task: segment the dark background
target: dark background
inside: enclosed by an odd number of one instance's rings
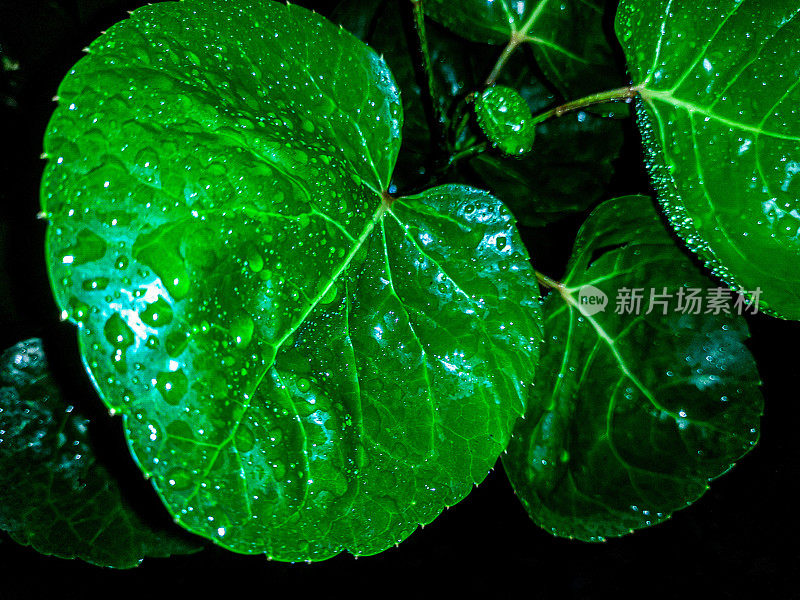
[[[452,595],[462,589],[492,598],[519,597],[598,598],[626,592],[641,597],[682,598],[704,593],[716,598],[800,598],[794,576],[800,560],[797,485],[798,463],[796,403],[800,386],[797,343],[800,325],[758,315],[749,319],[753,335],[750,345],[761,370],[766,406],[760,445],[731,472],[716,482],[701,500],[666,523],[619,540],[593,545],[553,538],[531,523],[499,467],[465,500],[396,548],[374,557],[340,556],[324,563],[288,565],[210,548],[194,556],[146,560],[137,570],[115,571],[40,555],[0,534],[0,599],[79,598],[98,596],[147,598],[228,595],[259,598],[274,594],[345,596],[404,592],[417,597]],[[107,416],[87,381],[74,377],[81,369],[73,326],[59,323],[45,274],[43,246],[44,222],[37,221],[41,142],[58,82],[99,32],[126,16],[124,11],[141,6],[141,0],[0,0],[0,44],[5,61],[0,69],[0,138],[5,155],[0,163],[0,350],[31,336],[43,337],[55,372],[94,421],[98,446],[129,482],[126,492],[151,509],[154,520],[165,518],[152,492],[139,476],[122,445],[121,425]],[[523,230],[538,268],[558,277],[582,216],[559,223],[544,236]],[[650,190],[639,159],[639,144],[632,123],[609,197]],[[319,2],[314,5],[324,13],[328,7]]]

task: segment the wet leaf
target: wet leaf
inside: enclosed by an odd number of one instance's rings
[[[561,295],[553,292],[544,303],[546,343],[525,420],[519,422],[503,463],[516,491],[534,521],[555,535],[596,542],[661,522],[702,496],[711,480],[726,472],[755,445],[763,403],[756,364],[744,343],[749,336],[747,325],[735,306],[725,305],[731,314],[708,312],[712,303],[691,301],[696,289],[703,299],[714,285],[675,244],[662,226],[649,197],[625,197],[607,202],[593,212],[579,234]],[[644,298],[638,311],[629,301],[622,307],[619,297],[633,298],[636,289]],[[656,290],[658,303],[650,305],[650,290]]]
[[[146,522],[123,495],[116,479],[98,459],[89,436],[91,424],[63,395],[50,372],[40,339],[30,339],[13,346],[0,355],[0,527],[19,543],[31,546],[41,553],[66,558],[80,558],[95,565],[122,568],[136,567],[146,557],[163,557],[197,551],[200,546],[187,540],[178,533]]]
[[[638,118],[658,196],[675,230],[718,276],[734,288],[753,292],[761,288],[763,305],[775,315],[800,320],[800,296],[797,277],[800,256],[798,199],[800,195],[800,153],[800,118],[796,109],[800,96],[796,83],[800,72],[800,58],[794,49],[800,32],[800,5],[797,1],[753,2],[734,0],[701,4],[685,0],[657,1],[622,1],[616,23],[617,33],[625,51],[634,82],[643,86]]]
[[[264,554],[282,560],[321,560],[346,549],[355,554],[373,554],[393,545],[464,497],[493,465],[522,409],[536,361],[539,336],[537,285],[510,214],[496,198],[463,186],[440,187],[413,198],[392,199],[387,190],[400,143],[402,112],[395,80],[379,56],[347,32],[305,9],[275,2],[197,1],[143,7],[94,43],[60,86],[60,103],[47,131],[43,207],[49,216],[48,247],[53,288],[63,314],[78,325],[83,357],[106,404],[123,415],[132,452],[171,512],[184,527],[236,552]]]
[[[518,156],[530,151],[534,141],[535,133],[535,125],[532,121],[532,115],[525,101],[516,90],[505,86],[493,86],[481,93],[475,100],[475,109],[479,125],[492,143],[507,155]]]
[[[615,10],[617,0],[466,0],[456,3],[445,0],[427,0],[424,4],[427,14],[456,33],[473,41],[504,45],[514,37],[522,43],[530,43],[539,66],[564,95],[571,98],[583,96],[624,84],[621,70],[616,64],[609,40],[603,28],[603,19],[606,12]]]

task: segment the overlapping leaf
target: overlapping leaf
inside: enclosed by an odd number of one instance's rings
[[[756,444],[762,403],[756,366],[745,344],[749,334],[744,318],[728,303],[720,311],[704,300],[713,284],[675,245],[660,222],[648,197],[628,197],[602,204],[582,227],[562,290],[552,293],[544,303],[546,344],[526,419],[519,422],[503,463],[516,491],[534,521],[555,535],[595,541],[661,522],[703,495],[710,480],[724,473]],[[635,302],[620,306],[617,297],[633,298],[636,293],[643,298],[637,310]],[[657,303],[650,305],[651,290],[655,290]],[[700,293],[701,304],[687,300]]]
[[[536,283],[510,214],[495,197],[461,186],[440,187],[413,198],[394,199],[386,193],[400,142],[402,112],[394,79],[380,57],[344,30],[301,8],[268,2],[198,0],[144,7],[96,41],[61,85],[59,106],[47,131],[43,207],[49,216],[48,248],[54,293],[65,315],[79,325],[83,355],[106,404],[124,415],[130,447],[169,509],[183,526],[237,552],[265,554],[283,560],[324,559],[346,548],[356,554],[374,554],[399,541],[465,495],[491,469],[524,405],[540,339]]]
[[[775,315],[800,320],[800,298],[798,272],[800,264],[800,214],[797,209],[800,187],[800,117],[796,108],[800,99],[800,55],[795,51],[800,29],[800,3],[795,0],[729,0],[703,4],[686,0],[622,0],[616,23],[617,34],[624,48],[634,83],[642,85],[639,122],[660,200],[677,232],[727,284],[751,292],[763,289],[762,302]]]
[[[0,527],[19,543],[30,545],[40,552],[65,558],[78,557],[96,565],[123,568],[136,567],[146,556],[161,557],[195,551],[200,547],[167,528],[156,527],[142,518],[124,497],[116,480],[98,460],[89,438],[89,421],[64,398],[49,370],[40,339],[29,339],[7,350],[0,357]]]

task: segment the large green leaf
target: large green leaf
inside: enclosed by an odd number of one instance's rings
[[[616,66],[612,50],[603,28],[603,18],[606,11],[613,11],[618,0],[464,0],[457,3],[447,0],[425,0],[424,5],[427,14],[460,35],[474,41],[495,44],[506,44],[513,38],[521,43],[530,42],[537,62],[550,80],[567,96],[581,96],[621,85],[621,70]]]
[[[159,557],[196,551],[199,546],[186,540],[177,532],[146,522],[124,497],[116,480],[98,459],[89,437],[90,422],[63,395],[50,372],[40,339],[29,339],[0,354],[0,527],[19,543],[31,546],[40,552],[64,558],[80,558],[96,565],[123,568],[136,567],[146,556]]]
[[[465,496],[495,463],[524,404],[540,340],[537,285],[510,214],[495,197],[461,186],[441,187],[414,198],[393,199],[386,192],[400,141],[402,113],[393,77],[380,57],[346,31],[302,8],[270,2],[194,1],[144,7],[95,42],[59,88],[60,103],[47,131],[43,205],[49,217],[48,248],[53,289],[65,316],[78,324],[84,358],[107,405],[124,414],[130,448],[179,523],[229,549],[287,560],[323,559],[343,550],[371,555],[394,544]]]
[[[659,198],[677,232],[727,284],[751,292],[761,288],[763,305],[776,315],[800,320],[800,240],[800,178],[794,179],[800,168],[800,116],[796,108],[800,98],[800,56],[795,50],[800,31],[800,3],[796,0],[729,0],[707,3],[684,0],[623,1],[616,20],[617,34],[624,47],[634,83],[642,85],[638,118]]]
[[[561,293],[552,293],[544,303],[546,340],[526,418],[518,424],[503,463],[517,493],[534,521],[555,535],[595,541],[661,522],[705,493],[710,480],[722,474],[755,445],[763,403],[756,366],[745,344],[749,331],[737,308],[728,306],[729,314],[715,314],[707,301],[696,315],[693,301],[679,308],[679,289],[688,297],[698,288],[703,298],[714,285],[669,238],[647,197],[629,197],[607,202],[594,211],[580,232]],[[640,311],[618,310],[617,293],[639,289],[644,298]],[[668,304],[649,305],[650,289],[654,289]],[[602,293],[610,302],[602,309]]]
[[[483,153],[462,162],[448,177],[487,189],[502,200],[523,224],[540,226],[593,204],[602,196],[612,175],[612,161],[617,155],[622,143],[622,126],[618,120],[579,111],[537,125],[538,143],[534,151],[522,157],[511,158],[491,153]],[[435,141],[423,107],[425,99],[421,94],[407,40],[400,25],[402,21],[397,5],[390,1],[380,13],[375,10],[377,4],[364,0],[350,0],[339,6],[337,19],[384,55],[403,93],[404,116],[403,145],[395,175],[399,187],[411,186],[429,178],[430,174],[421,171]],[[491,48],[459,38],[435,23],[429,21],[427,32],[436,89],[435,102],[451,124],[457,120],[460,103],[468,93],[478,90],[491,69],[495,58]],[[513,55],[500,77],[500,83],[518,90],[532,111],[537,112],[550,108],[559,102],[535,73],[523,53]],[[448,142],[457,149],[463,149],[463,140],[454,138],[458,132],[451,126]]]

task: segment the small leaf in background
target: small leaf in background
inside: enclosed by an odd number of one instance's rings
[[[197,0],[142,7],[95,42],[59,87],[60,102],[47,131],[42,203],[48,217],[49,270],[59,308],[78,327],[83,356],[106,405],[122,414],[131,451],[173,516],[184,527],[229,549],[288,561],[325,559],[345,549],[355,554],[375,554],[395,544],[463,498],[492,469],[523,409],[537,360],[540,335],[538,286],[510,213],[495,197],[463,186],[443,186],[411,198],[392,198],[387,192],[398,151],[403,114],[395,81],[381,57],[342,28],[303,8],[271,2]]]
[[[776,316],[800,320],[800,291],[798,276],[800,265],[800,177],[800,113],[796,110],[800,99],[800,54],[796,51],[800,30],[800,1],[778,0],[771,2],[744,2],[740,0],[700,3],[689,0],[622,0],[616,22],[617,35],[625,51],[634,84],[641,85],[638,119],[659,199],[674,229],[720,278],[733,287],[750,293],[761,290],[762,306]]]
[[[20,68],[20,64],[4,49],[2,44],[0,44],[0,111],[16,108],[18,106],[17,95],[17,91],[19,84],[17,80],[17,72]],[[0,112],[0,116],[4,114],[4,112]]]
[[[730,306],[731,314],[709,312],[707,302],[696,315],[689,295],[716,287],[675,244],[662,225],[649,197],[628,197],[609,201],[594,211],[581,230],[561,293],[553,292],[544,303],[546,343],[525,421],[520,421],[503,462],[515,490],[534,522],[555,535],[591,541],[617,536],[661,522],[702,496],[711,480],[725,473],[756,444],[763,403],[756,365],[745,344],[749,334],[745,320]],[[637,290],[645,296],[639,311],[618,310],[620,294]],[[648,305],[650,290],[671,296],[658,296],[665,304]],[[682,311],[678,304],[681,292],[686,303]]]
[[[477,96],[475,100],[475,109],[479,125],[492,143],[504,153],[513,156],[518,156],[528,152],[532,148],[535,136],[535,125],[530,111],[525,101],[516,90],[505,86],[492,86]]]
[[[156,527],[142,519],[122,494],[116,480],[97,458],[89,437],[90,423],[62,394],[49,369],[40,339],[29,339],[0,354],[0,529],[8,532],[15,541],[32,547],[41,553],[66,558],[80,558],[95,565],[120,568],[136,567],[145,557],[163,557],[197,551],[201,546],[186,540],[180,529],[173,531]]]
[[[459,35],[474,41],[499,45],[508,44],[513,38],[518,44],[527,43],[531,45],[537,63],[550,81],[569,99],[624,85],[623,71],[616,63],[608,37],[603,27],[604,14],[615,11],[617,0],[464,0],[457,3],[447,0],[426,0],[423,5],[427,14]]]

